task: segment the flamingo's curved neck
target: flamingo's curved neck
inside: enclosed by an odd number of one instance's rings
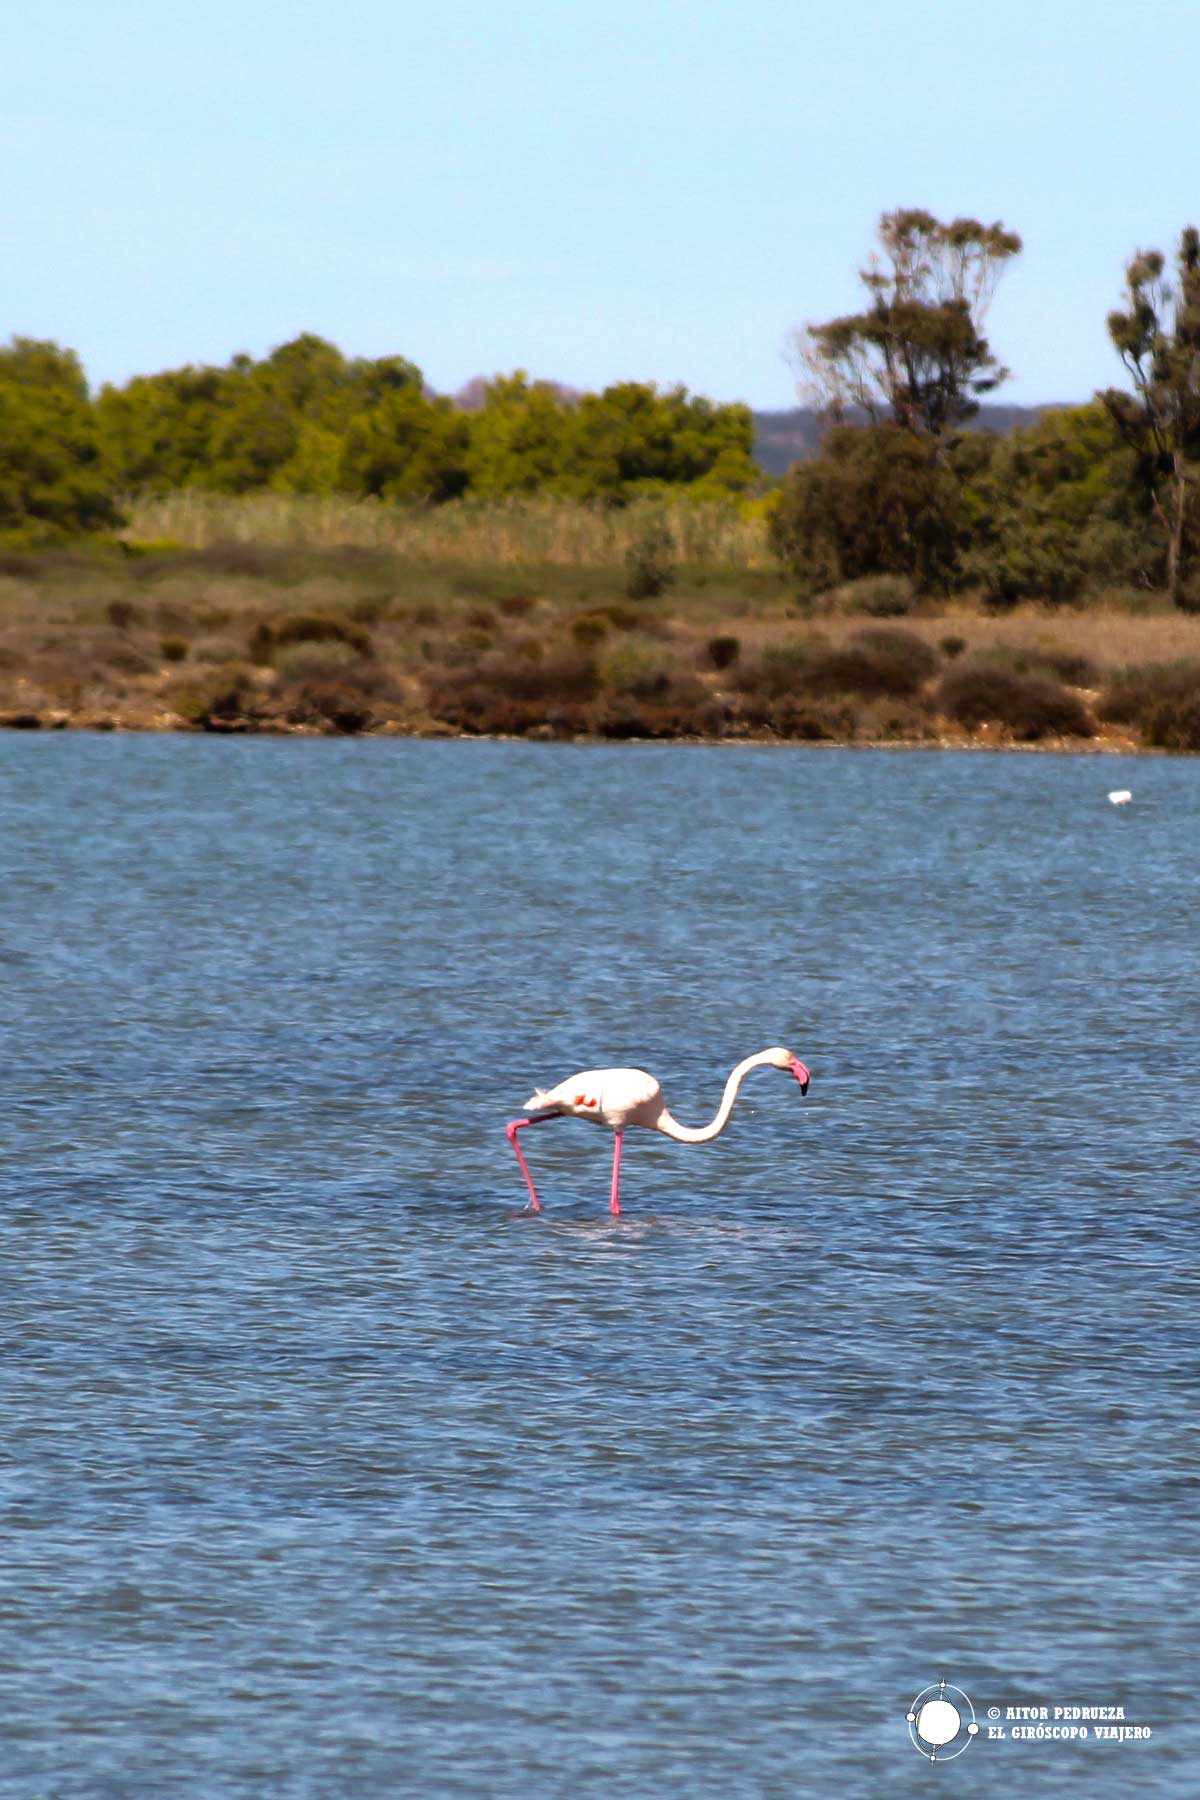
[[[751,1056],[737,1065],[728,1077],[718,1111],[709,1125],[699,1128],[690,1128],[679,1124],[665,1108],[656,1122],[656,1129],[675,1140],[686,1143],[700,1143],[714,1139],[722,1133],[729,1120],[742,1081],[751,1070],[773,1062],[773,1052],[769,1050]]]

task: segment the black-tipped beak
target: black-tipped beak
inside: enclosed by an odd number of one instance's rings
[[[807,1095],[810,1081],[810,1073],[808,1069],[798,1058],[792,1057],[791,1062],[792,1071],[800,1086],[802,1096]]]

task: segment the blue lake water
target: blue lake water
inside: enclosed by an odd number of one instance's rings
[[[1200,1782],[1195,1670],[1198,1524],[1197,1023],[1200,761],[942,753],[16,735],[0,738],[3,1032],[0,1794],[8,1800],[393,1796],[614,1800],[908,1794],[1193,1798]],[[534,1089],[599,1063],[650,1068],[684,1123],[706,1121],[735,1060],[779,1042],[811,1065],[811,1094],[770,1069],[751,1076],[724,1137],[699,1148],[628,1134],[619,1221],[607,1214],[610,1136],[570,1120],[522,1134],[546,1209],[534,1218],[503,1129]],[[987,1739],[989,1708],[1121,1706],[1148,1741]],[[968,1695],[983,1730],[941,1769],[916,1754],[905,1721],[915,1695],[943,1679]]]

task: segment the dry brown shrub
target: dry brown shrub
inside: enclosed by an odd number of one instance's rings
[[[632,630],[640,627],[644,629],[651,625],[652,621],[648,617],[646,609],[633,606],[626,601],[614,600],[596,608],[596,612],[604,616],[617,630]]]
[[[810,638],[786,640],[765,645],[757,657],[751,661],[739,664],[733,680],[743,694],[769,699],[779,698],[796,690],[813,659],[824,647],[824,639],[814,634]]]
[[[135,676],[148,674],[155,666],[154,658],[131,641],[119,639],[96,640],[96,661],[105,668],[118,674]]]
[[[943,679],[936,698],[942,712],[971,731],[986,723],[1001,724],[1020,741],[1037,741],[1049,736],[1092,737],[1096,728],[1086,708],[1078,697],[1045,676],[1020,674],[992,663],[975,661],[950,671]]]
[[[979,660],[993,662],[1020,675],[1035,674],[1050,676],[1072,686],[1090,686],[1098,679],[1098,671],[1092,660],[1080,650],[1044,643],[1002,645],[980,653]]]
[[[374,652],[374,646],[369,632],[361,625],[346,617],[327,614],[300,613],[277,619],[270,627],[276,649],[303,642],[333,641],[348,645],[359,657],[370,658]]]
[[[505,693],[485,682],[467,682],[454,686],[442,686],[429,690],[428,703],[432,715],[462,732],[475,734],[520,735],[551,723],[552,715],[562,713],[562,704]]]
[[[1125,669],[1112,679],[1101,698],[1099,709],[1104,719],[1136,726],[1150,746],[1179,751],[1200,751],[1200,663],[1183,661],[1167,665],[1154,665]]]
[[[938,657],[926,640],[912,631],[901,628],[877,627],[862,629],[854,634],[851,647],[863,651],[871,661],[871,677],[877,691],[896,696],[914,693],[938,668]],[[868,688],[859,688],[859,692],[869,692]]]
[[[737,671],[736,682],[743,692],[781,699],[785,696],[832,699],[844,695],[908,697],[916,693],[937,666],[937,656],[919,635],[898,629],[877,628],[864,630],[842,644],[830,644],[819,634],[767,646],[755,662]]]
[[[739,715],[743,723],[752,729],[769,731],[781,737],[803,741],[853,741],[857,734],[857,713],[847,701],[833,702],[789,696],[759,695],[748,696],[742,703]]]
[[[228,637],[215,636],[197,639],[191,647],[194,662],[223,666],[240,661],[242,656],[242,646]]]
[[[536,595],[524,592],[512,592],[498,596],[496,603],[501,613],[509,617],[516,618],[524,617],[536,603]]]
[[[601,613],[593,612],[576,617],[571,623],[571,634],[577,644],[584,649],[593,649],[607,636],[610,626],[608,618]]]
[[[1200,693],[1200,662],[1181,661],[1168,664],[1156,664],[1127,667],[1111,677],[1099,702],[1099,710],[1102,717],[1111,721],[1138,725],[1149,709],[1162,703],[1188,700]]]
[[[718,635],[709,639],[706,647],[708,659],[712,667],[719,671],[725,670],[736,664],[740,657],[741,643],[738,637],[731,635]]]
[[[351,683],[334,679],[314,679],[305,682],[288,699],[287,716],[291,723],[319,725],[341,734],[354,735],[368,729],[374,720],[373,710],[362,692]]]
[[[539,661],[490,658],[463,668],[446,667],[430,672],[425,689],[430,713],[463,730],[504,732],[523,731],[548,722],[553,709],[589,703],[597,692],[597,673],[591,658],[566,651]]]

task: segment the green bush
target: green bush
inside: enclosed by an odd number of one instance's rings
[[[1008,610],[1025,598],[1051,606],[1063,605],[1080,597],[1088,571],[1077,549],[1077,535],[1068,525],[1058,526],[1022,521],[1020,529],[1007,531],[995,541],[971,548],[962,558],[963,580],[978,586],[984,604],[996,611]]]
[[[633,600],[659,597],[675,579],[674,545],[671,533],[661,523],[651,523],[645,527],[625,555],[625,594]]]
[[[711,638],[707,646],[708,654],[713,667],[720,672],[730,668],[738,662],[741,650],[740,640],[736,636],[722,635]]]
[[[791,470],[771,520],[770,537],[775,554],[797,584],[801,595],[809,597],[870,576],[905,576],[922,591],[945,591],[956,579],[962,524],[960,487],[929,441],[890,423],[865,427],[837,427],[827,435],[820,456]]]
[[[835,589],[828,597],[836,610],[846,612],[861,612],[874,617],[901,617],[910,614],[917,600],[912,581],[906,575],[886,575],[866,576]]]
[[[1200,614],[1200,569],[1193,568],[1181,579],[1176,596],[1176,605],[1181,611],[1191,614]]]
[[[600,658],[597,671],[601,686],[610,693],[646,697],[664,693],[670,682],[671,666],[669,656],[658,646],[643,639],[630,637],[619,641]]]
[[[227,729],[234,724],[254,716],[255,709],[253,689],[245,672],[237,669],[222,671],[205,681],[184,682],[173,687],[165,697],[177,715],[186,722],[207,730]]]

